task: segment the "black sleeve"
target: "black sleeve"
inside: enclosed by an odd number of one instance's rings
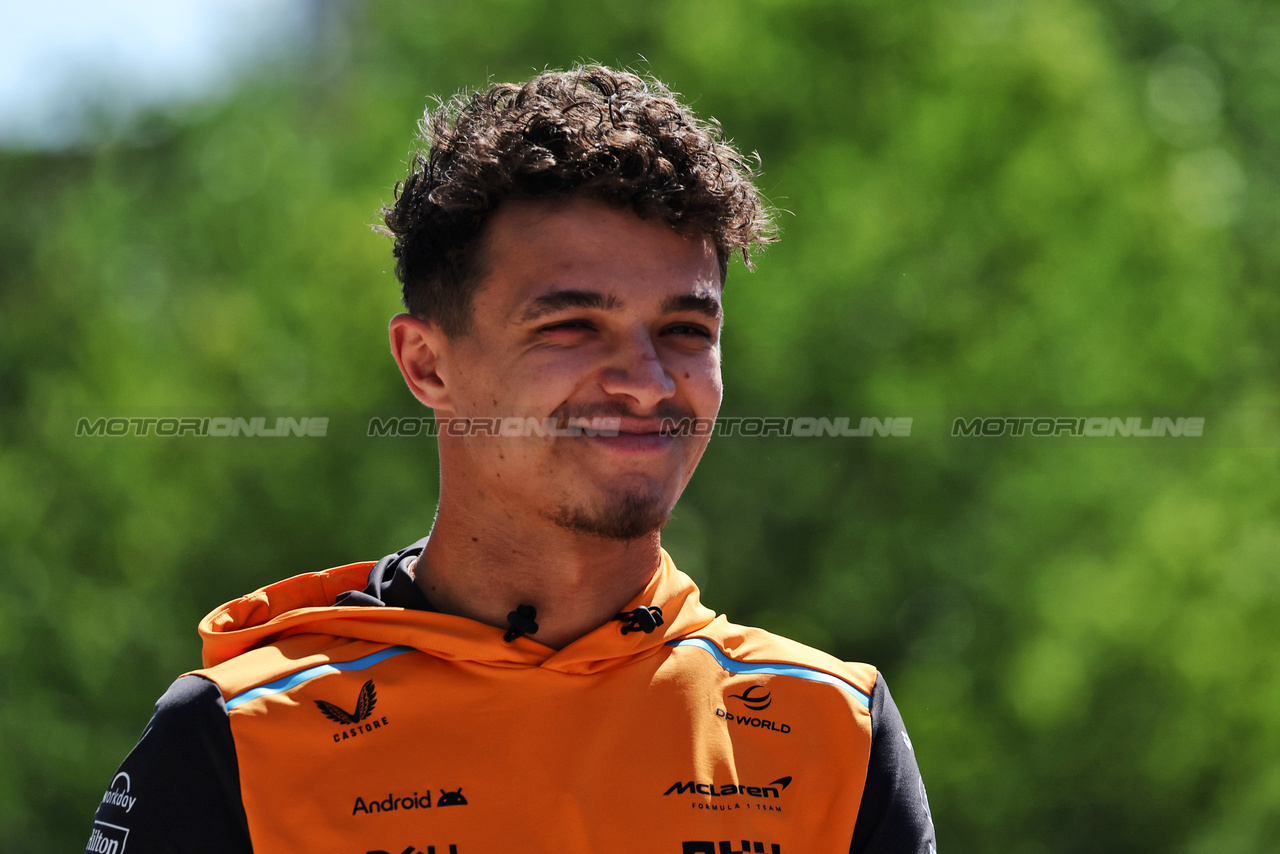
[[[97,810],[86,853],[133,852],[251,854],[252,848],[240,793],[238,766],[230,725],[220,690],[214,683],[200,676],[180,677],[158,701],[150,722],[110,783]]]
[[[936,854],[935,836],[926,794],[911,743],[902,720],[882,676],[878,675],[871,697],[872,739],[866,782],[850,849],[851,854]]]

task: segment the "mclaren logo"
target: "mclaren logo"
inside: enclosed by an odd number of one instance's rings
[[[679,795],[693,795],[697,797],[691,805],[694,809],[706,809],[724,811],[747,808],[768,811],[781,811],[781,806],[770,802],[779,799],[781,794],[792,782],[792,776],[783,776],[763,786],[754,786],[735,783],[720,784],[697,781],[676,781],[664,792],[664,796]]]
[[[757,798],[779,798],[781,790],[785,790],[794,779],[790,776],[784,776],[764,786],[750,786],[739,784],[719,784],[694,781],[682,782],[678,781],[664,792],[664,796],[687,794],[697,794],[718,797],[744,795]]]
[[[771,692],[760,685],[753,685],[741,694],[728,695],[733,699],[739,699],[745,707],[753,711],[762,711],[771,705]]]
[[[315,703],[322,714],[330,720],[347,728],[332,735],[335,743],[379,729],[388,724],[387,716],[371,719],[377,703],[376,687],[373,680],[368,680],[359,692],[354,710],[350,712],[332,703],[317,699]]]

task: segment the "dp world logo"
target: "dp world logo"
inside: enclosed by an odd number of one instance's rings
[[[745,707],[753,711],[761,711],[768,708],[771,704],[771,692],[761,685],[753,685],[741,694],[729,695],[733,699],[740,700]]]

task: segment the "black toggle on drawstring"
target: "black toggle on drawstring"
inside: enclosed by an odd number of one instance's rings
[[[624,635],[637,631],[642,631],[647,634],[652,633],[656,628],[664,623],[661,608],[654,606],[640,606],[634,610],[620,613],[612,619],[624,622],[620,629]]]
[[[532,635],[538,631],[538,626],[535,620],[536,616],[536,609],[529,605],[521,605],[507,615],[510,627],[504,636],[504,641],[509,643],[524,635]]]

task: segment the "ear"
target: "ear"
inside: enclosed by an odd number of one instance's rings
[[[451,398],[439,371],[441,354],[447,345],[447,338],[437,324],[404,313],[394,316],[390,323],[389,332],[391,351],[410,390],[419,401],[434,410],[451,409]]]

